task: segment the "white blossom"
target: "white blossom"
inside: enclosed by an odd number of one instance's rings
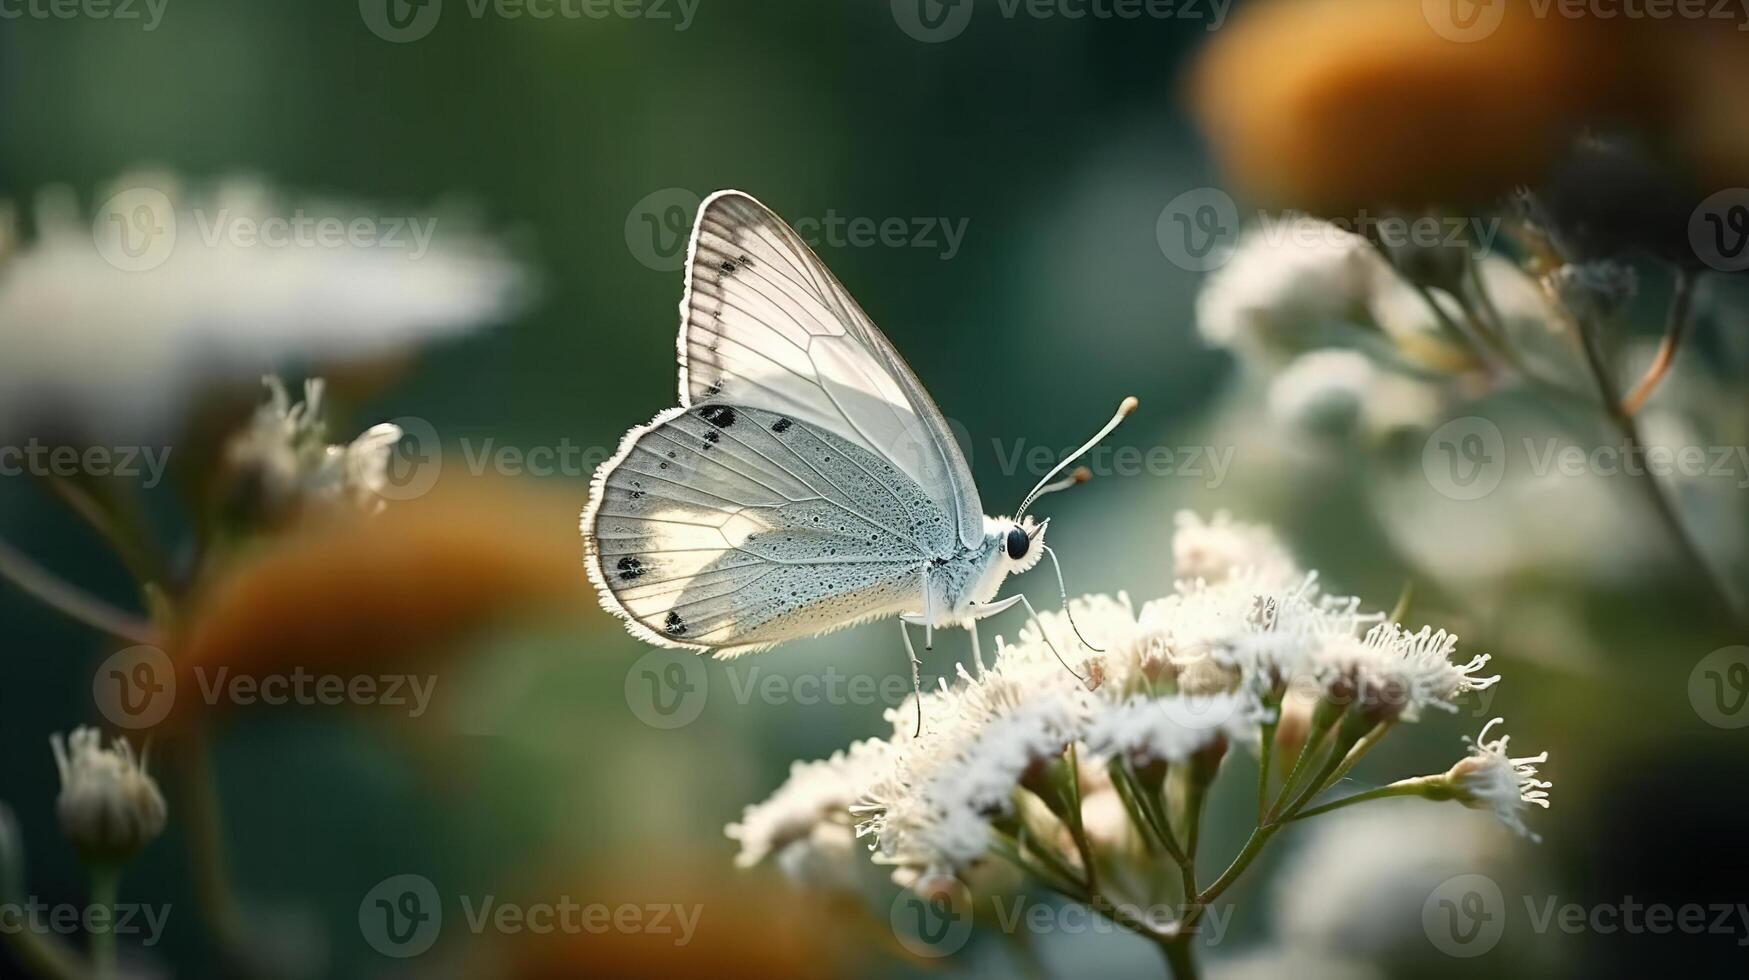
[[[91,439],[145,437],[172,426],[205,384],[243,382],[291,364],[330,363],[382,356],[421,342],[460,334],[505,315],[524,292],[524,274],[496,243],[441,215],[369,219],[380,234],[368,240],[316,239],[310,247],[264,241],[265,230],[295,220],[354,220],[384,209],[283,199],[257,182],[234,180],[187,192],[163,175],[124,176],[98,197],[111,202],[86,221],[68,191],[47,192],[38,206],[37,235],[0,260],[0,420],[44,434]],[[168,251],[137,268],[104,248],[109,235],[149,233]],[[161,204],[116,205],[129,193],[148,193]],[[412,228],[428,230],[429,240],[414,242]],[[391,219],[404,231],[388,241]],[[261,232],[251,239],[233,233],[239,228]]]
[[[1365,319],[1365,304],[1374,281],[1385,263],[1365,239],[1310,216],[1292,214],[1266,225],[1249,229],[1241,237],[1230,259],[1207,279],[1196,301],[1197,329],[1210,344],[1252,354],[1301,346],[1296,340],[1317,324],[1331,321],[1352,322]]]
[[[62,785],[56,808],[62,832],[89,863],[122,864],[162,833],[167,821],[167,805],[155,781],[146,772],[144,759],[135,756],[127,740],[118,736],[106,750],[99,730],[81,726],[68,736],[52,735],[50,741]]]
[[[1175,576],[1180,579],[1220,583],[1240,571],[1250,571],[1263,580],[1296,581],[1304,576],[1273,530],[1264,526],[1234,521],[1226,511],[1217,512],[1212,519],[1206,521],[1192,511],[1184,510],[1175,514],[1172,544]]]
[[[382,509],[389,461],[403,431],[391,423],[378,423],[348,444],[327,444],[327,428],[321,416],[324,386],[321,379],[306,379],[303,402],[292,402],[280,378],[270,376],[262,380],[270,393],[267,402],[258,407],[248,427],[234,436],[227,447],[227,463],[262,494],[265,507],[271,511],[284,509],[303,499],[345,503],[373,512]]]
[[[1504,719],[1494,717],[1475,739],[1464,739],[1470,746],[1470,754],[1453,766],[1445,776],[1455,793],[1455,798],[1469,808],[1490,810],[1504,825],[1534,841],[1541,839],[1524,825],[1523,816],[1527,806],[1549,807],[1548,790],[1553,783],[1538,779],[1538,766],[1546,762],[1549,755],[1546,751],[1533,756],[1511,757],[1508,750],[1509,736],[1503,735],[1492,741],[1487,740],[1489,731]]]
[[[1271,380],[1266,400],[1272,420],[1292,434],[1339,441],[1362,436],[1373,440],[1399,430],[1425,427],[1438,413],[1441,399],[1435,387],[1406,375],[1380,366],[1370,356],[1351,349],[1319,349],[1300,355]]]

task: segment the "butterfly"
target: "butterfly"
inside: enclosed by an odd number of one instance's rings
[[[995,600],[1005,577],[1032,569],[1044,553],[1047,524],[1023,515],[1038,496],[1086,479],[1086,471],[1053,483],[1068,464],[1107,435],[1137,404],[1129,397],[1099,434],[1040,481],[1011,518],[985,516],[964,456],[936,405],[898,352],[799,236],[776,214],[745,193],[725,189],[702,201],[690,238],[678,341],[680,405],[627,432],[616,453],[596,470],[581,521],[587,571],[603,606],[641,640],[728,658],[877,618],[898,615],[916,680],[917,660],[906,624],[924,627],[927,648],[937,627],[970,626],[976,650],[975,622],[1028,600],[1022,594]]]

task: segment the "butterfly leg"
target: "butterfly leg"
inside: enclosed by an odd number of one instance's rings
[[[1025,597],[1019,594],[1006,599],[981,605],[972,614],[972,620],[981,620],[1005,611],[1021,601]]]
[[[922,697],[920,683],[920,661],[915,652],[910,637],[906,618],[901,617],[900,625],[905,647],[910,660],[911,674],[917,718],[915,736],[921,736],[922,720]]]
[[[965,624],[966,629],[970,635],[973,655],[978,668],[979,675],[982,676],[985,672],[985,666],[981,656],[981,653],[977,622],[975,619]]]
[[[930,652],[933,648],[933,598],[930,587],[929,578],[929,567],[926,563],[922,568],[922,586],[925,600],[924,611],[925,649]]]

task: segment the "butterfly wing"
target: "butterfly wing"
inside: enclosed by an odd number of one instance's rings
[[[793,417],[750,407],[715,404],[671,409],[627,435],[617,454],[598,470],[582,523],[588,571],[606,606],[625,619],[632,634],[655,644],[733,655],[917,606],[923,566],[948,543],[949,525],[932,498],[897,466],[848,440]]]
[[[983,511],[967,465],[942,415],[907,364],[834,276],[787,224],[755,199],[737,191],[720,191],[703,201],[691,238],[678,344],[681,405],[730,404],[764,409],[827,431],[895,464],[936,503],[963,547],[977,547],[983,536]]]

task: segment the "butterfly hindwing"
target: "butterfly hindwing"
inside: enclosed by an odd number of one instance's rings
[[[666,411],[649,426],[631,431],[617,454],[598,471],[583,525],[590,574],[608,607],[626,618],[634,634],[655,643],[733,655],[917,604],[922,566],[951,547],[956,530],[932,499],[902,469],[843,438],[793,417],[750,407],[715,403]]]

